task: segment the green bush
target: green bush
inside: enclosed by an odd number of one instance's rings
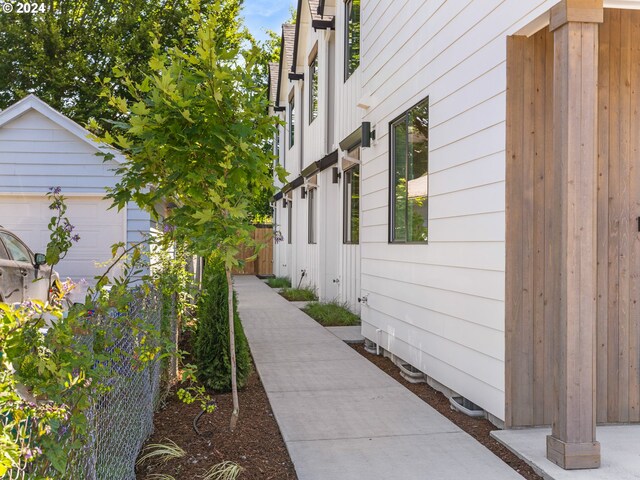
[[[289,278],[287,277],[278,277],[274,278],[269,278],[266,283],[269,287],[274,288],[290,288],[291,286],[291,282]]]
[[[284,288],[280,293],[284,298],[290,301],[314,301],[318,300],[315,291],[308,288]]]
[[[360,325],[360,318],[349,310],[346,306],[347,305],[336,302],[322,303],[315,302],[307,305],[303,310],[306,313],[320,324],[326,327],[333,326],[349,326]]]
[[[229,352],[228,297],[227,284],[225,271],[222,261],[216,257],[212,257],[205,266],[203,278],[203,291],[198,302],[198,310],[194,350],[194,355],[197,363],[199,380],[207,387],[219,392],[231,390],[231,364]],[[238,388],[244,386],[251,370],[251,362],[248,344],[237,311],[237,301],[234,293],[234,309]]]

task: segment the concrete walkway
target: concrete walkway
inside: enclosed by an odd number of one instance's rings
[[[234,283],[239,299],[239,311],[258,371],[300,480],[440,480],[479,479],[486,480],[523,479],[518,474],[472,438],[400,384],[372,364],[335,336],[287,301],[255,277],[235,277]]]

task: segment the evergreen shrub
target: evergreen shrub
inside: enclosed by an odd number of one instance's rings
[[[198,302],[194,351],[199,379],[205,386],[218,392],[231,391],[231,366],[229,342],[228,305],[228,296],[226,275],[224,265],[220,258],[213,256],[205,264],[203,279],[203,290]],[[237,310],[237,300],[234,292],[233,302],[235,329],[238,389],[245,385],[251,370],[251,361],[248,343],[241,324]]]

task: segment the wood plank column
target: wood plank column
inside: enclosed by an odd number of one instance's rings
[[[598,29],[603,20],[603,0],[564,0],[551,9],[550,29],[554,35],[554,74],[553,147],[554,163],[560,176],[561,219],[560,314],[553,322],[555,348],[552,435],[547,437],[547,459],[566,469],[598,468],[600,464],[600,446],[596,439],[596,340],[597,246],[596,242],[597,182],[597,89],[598,67]]]

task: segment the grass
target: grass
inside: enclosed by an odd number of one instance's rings
[[[269,278],[266,283],[269,287],[274,288],[290,288],[291,286],[291,282],[289,278],[287,277],[278,277],[274,278]]]
[[[280,293],[284,298],[290,301],[318,301],[315,291],[308,288],[284,288]]]
[[[345,305],[334,301],[335,302],[322,303],[316,302],[308,304],[303,310],[306,313],[320,324],[326,327],[335,326],[351,326],[360,325],[361,322],[359,317],[347,309]]]
[[[212,467],[208,472],[204,475],[203,480],[235,480],[242,473],[244,469],[239,465],[233,462],[226,461]]]
[[[184,457],[187,453],[172,440],[167,440],[167,444],[150,444],[142,451],[143,455],[137,460],[137,466],[148,460],[153,459],[157,460],[162,463],[165,463],[171,459]]]

